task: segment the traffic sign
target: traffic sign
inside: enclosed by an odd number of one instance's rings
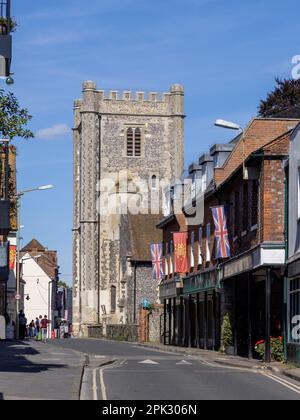
[[[20,294],[16,294],[15,297],[16,300],[21,300],[21,295]]]

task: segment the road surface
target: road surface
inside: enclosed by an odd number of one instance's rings
[[[73,339],[57,341],[53,344],[59,349],[71,349],[89,355],[91,365],[86,372],[87,385],[83,399],[108,400],[229,400],[300,400],[300,383],[270,372],[258,372],[251,370],[221,366],[203,358],[166,353],[161,351],[140,347],[133,344],[100,340]],[[99,362],[108,358],[116,361],[102,368],[98,368]]]

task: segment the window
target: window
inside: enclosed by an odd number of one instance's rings
[[[202,239],[203,233],[202,226],[200,226],[198,232],[198,265],[202,265]]]
[[[190,247],[190,266],[191,268],[194,267],[194,246],[195,238],[194,231],[191,232]]]
[[[300,219],[300,167],[298,167],[298,173],[297,190],[298,190],[297,192],[297,196],[298,212],[298,219]]]
[[[288,342],[293,343],[300,344],[300,278],[296,278],[289,281],[289,338]]]
[[[139,157],[141,156],[142,142],[142,132],[140,128],[128,128],[127,131],[126,135],[127,147],[127,156],[130,157]]]
[[[248,182],[247,182],[243,184],[243,205],[242,224],[242,228],[243,232],[247,231],[248,229],[248,214],[249,204],[248,199],[249,201],[248,192]]]
[[[195,199],[196,197],[196,173],[194,172],[192,177],[191,192],[191,199]]]
[[[136,128],[135,130],[135,134],[134,151],[134,155],[138,157],[142,156],[141,155],[141,130],[140,128]]]
[[[168,276],[169,274],[169,261],[168,263],[169,255],[169,245],[167,242],[165,245],[165,275]]]
[[[151,186],[153,190],[156,190],[157,188],[157,179],[156,175],[153,175],[151,181]]]
[[[172,240],[170,243],[170,274],[173,274],[173,266],[174,250],[174,245]]]
[[[111,286],[111,313],[115,313],[116,311],[116,288],[115,286]]]
[[[211,245],[211,226],[209,222],[206,226],[206,262],[210,262],[211,260],[210,243]]]
[[[259,181],[256,180],[252,181],[252,190],[251,195],[252,195],[251,216],[251,225],[252,227],[257,225],[258,223],[258,209],[259,201],[258,197],[259,193],[258,182]]]
[[[239,226],[240,208],[240,196],[239,191],[237,191],[235,192],[234,205],[234,236],[237,237],[239,233]]]

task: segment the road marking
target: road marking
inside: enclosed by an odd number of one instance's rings
[[[107,357],[108,356],[95,355],[94,357],[97,359],[103,359]]]
[[[269,378],[270,379],[281,384],[282,385],[300,395],[300,387],[286,380],[274,375],[269,372],[262,372],[262,375]]]
[[[150,364],[155,365],[159,364],[159,363],[149,359],[145,360],[137,363],[142,364]]]
[[[104,381],[104,369],[100,369],[100,384],[102,396],[102,400],[105,401],[107,400],[107,396],[106,389]]]
[[[93,399],[94,401],[98,400],[98,396],[97,393],[98,389],[97,384],[97,379],[96,374],[98,369],[97,368],[93,370]]]
[[[191,365],[193,364],[187,361],[183,360],[175,364],[178,365]]]

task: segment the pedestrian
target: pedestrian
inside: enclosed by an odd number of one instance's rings
[[[21,309],[19,316],[19,336],[21,340],[24,340],[26,335],[27,318],[26,317],[22,310]]]
[[[35,337],[38,336],[40,329],[40,322],[38,316],[35,321]]]
[[[35,324],[34,320],[32,320],[29,325],[29,336],[30,338],[34,338],[35,336]]]
[[[41,321],[42,336],[42,340],[45,344],[47,340],[48,324],[51,322],[47,319],[47,315],[45,315],[43,319]]]

